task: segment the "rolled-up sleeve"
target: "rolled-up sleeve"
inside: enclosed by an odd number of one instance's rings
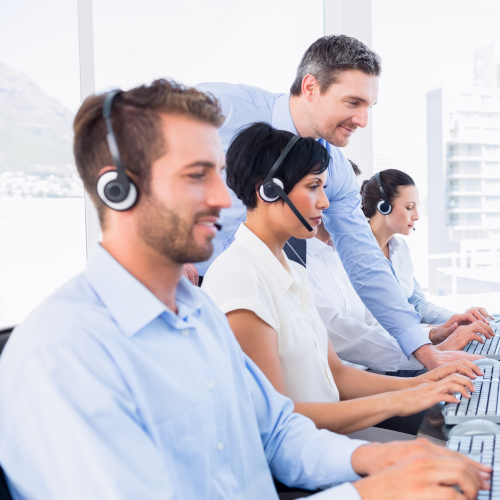
[[[413,351],[430,342],[420,327],[419,317],[402,292],[399,284],[393,274],[390,265],[384,257],[361,210],[361,199],[359,193],[359,187],[352,169],[341,153],[333,154],[332,163],[329,172],[327,195],[330,201],[330,207],[324,211],[325,225],[330,234],[351,282],[359,296],[380,323],[397,341],[408,358]]]
[[[266,457],[273,475],[284,484],[311,490],[329,488],[338,484],[359,480],[360,476],[353,470],[351,463],[352,454],[358,447],[368,443],[366,441],[356,440],[325,430],[318,430],[312,421],[306,417],[293,412],[294,408],[292,401],[279,393],[275,389],[251,359],[244,355],[248,373],[249,387],[251,392]],[[343,491],[349,491],[348,487]],[[331,498],[343,498],[340,496]]]

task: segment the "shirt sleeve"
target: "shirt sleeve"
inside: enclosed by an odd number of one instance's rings
[[[329,488],[342,483],[354,481],[360,478],[352,468],[351,459],[353,452],[360,446],[368,443],[365,441],[352,439],[326,430],[318,430],[312,421],[305,416],[295,413],[292,401],[276,391],[254,362],[243,353],[247,370],[249,387],[253,402],[266,458],[272,473],[278,480],[287,485],[312,490]],[[349,491],[349,487],[344,487],[337,496],[318,498],[343,498],[342,491]],[[352,495],[346,498],[358,498]]]
[[[261,319],[277,331],[279,330],[279,321],[272,295],[260,278],[254,267],[241,259],[230,261],[215,261],[205,276],[202,286],[203,291],[205,291],[224,314],[240,309],[252,311]],[[238,275],[237,281],[233,278]]]
[[[351,282],[358,295],[380,323],[397,341],[407,357],[424,344],[428,344],[429,340],[421,330],[419,318],[414,309],[407,301],[387,261],[383,255],[360,208],[359,187],[352,169],[340,152],[336,153],[331,147],[332,163],[329,173],[327,192],[331,206],[324,211],[325,225],[330,234]]]
[[[421,322],[433,325],[438,325],[444,323],[450,319],[455,313],[452,312],[444,308],[438,306],[428,301],[421,287],[414,277],[414,291],[412,295],[407,301],[412,304],[420,316]]]
[[[342,311],[315,285],[311,281],[311,287],[314,294],[315,305],[323,323],[327,330],[329,338],[338,356],[342,359],[369,367],[373,369],[383,371],[418,370],[424,367],[412,356],[408,360],[397,343],[375,320],[367,309],[365,316],[372,325],[360,321],[352,317],[345,317]]]
[[[23,448],[28,450],[34,466],[42,469],[47,498],[55,500],[86,500],[90,498],[164,500],[175,498],[168,466],[158,452],[153,441],[141,424],[137,409],[127,388],[113,362],[100,346],[86,344],[86,348],[79,350],[74,346],[55,344],[41,347],[27,356],[17,371],[15,378],[9,382],[10,402],[17,419],[16,428],[23,431],[12,433],[16,440],[23,439]],[[10,468],[8,462],[3,464],[10,483],[21,491],[29,478],[25,477],[19,467]]]

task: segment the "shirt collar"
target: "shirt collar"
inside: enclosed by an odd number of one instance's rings
[[[285,130],[297,135],[298,133],[294,124],[291,114],[289,100],[290,102],[290,93],[280,95],[276,100],[273,110],[272,119],[272,125],[275,129],[280,130]]]
[[[261,262],[263,263],[278,286],[279,290],[283,294],[288,290],[294,281],[293,277],[285,268],[272,252],[267,245],[244,224],[241,223],[235,235],[235,241],[242,246]],[[288,261],[284,252],[282,254],[286,262]]]
[[[389,254],[389,260],[393,261],[392,260],[393,256],[397,253],[400,244],[398,240],[394,235],[388,242]]]
[[[164,304],[147,288],[111,256],[101,245],[97,245],[89,259],[84,275],[89,283],[111,314],[121,330],[127,337],[131,337],[159,316],[163,315],[164,320],[175,328],[182,328],[186,326],[184,322],[189,315],[199,311],[202,304],[201,297],[186,278],[182,277],[176,289],[176,302],[179,314],[175,314]]]
[[[307,246],[307,253],[313,257],[317,255],[321,252],[326,250],[327,249],[333,253],[334,249],[317,238],[313,236],[313,238],[308,239],[306,244]]]

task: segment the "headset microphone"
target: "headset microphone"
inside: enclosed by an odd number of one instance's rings
[[[218,230],[219,232],[222,228],[222,225],[219,223],[215,223],[214,225]]]
[[[294,135],[290,140],[272,167],[259,189],[259,195],[264,202],[271,203],[276,201],[280,198],[284,201],[308,231],[313,231],[313,229],[296,208],[287,195],[284,190],[284,185],[282,180],[273,176],[287,155],[293,147],[302,137],[298,135]]]
[[[96,188],[99,198],[110,208],[119,211],[123,211],[128,210],[134,206],[138,198],[138,190],[132,180],[128,177],[122,164],[117,142],[112,125],[111,116],[113,101],[123,91],[115,90],[106,95],[103,102],[103,117],[105,121],[107,130],[107,139],[108,145],[116,170],[106,172],[99,177]]]
[[[387,198],[382,185],[381,181],[380,172],[375,173],[375,178],[379,188],[381,195],[383,199],[377,203],[377,210],[383,215],[387,215],[391,213],[392,211],[392,206]]]

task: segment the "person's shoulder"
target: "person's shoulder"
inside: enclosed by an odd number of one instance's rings
[[[206,82],[195,85],[197,89],[203,92],[212,94],[219,99],[235,99],[253,104],[259,106],[268,106],[274,103],[275,99],[282,94],[276,94],[260,88],[252,86],[240,84],[235,84],[220,82]]]
[[[240,244],[235,241],[214,260],[208,269],[203,280],[202,289],[211,294],[211,292],[222,288],[227,290],[237,288],[241,289],[249,286],[257,280],[258,273],[256,269],[257,259],[250,251]]]
[[[104,331],[116,330],[117,327],[110,314],[88,283],[82,273],[73,278],[50,296],[29,314],[27,318],[19,325],[13,331],[2,355],[2,364],[7,359],[10,365],[14,365],[30,352],[45,347],[53,345],[72,345],[76,348],[81,347],[82,343],[95,341],[95,336]]]

